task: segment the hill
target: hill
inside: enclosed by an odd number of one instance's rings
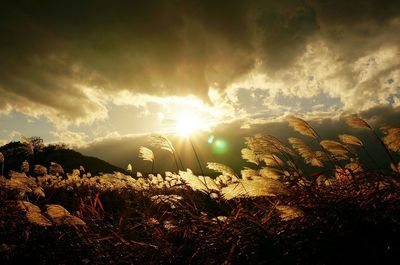
[[[0,151],[5,157],[4,171],[5,175],[10,170],[19,171],[22,163],[25,159],[29,162],[31,171],[35,164],[39,164],[48,167],[52,161],[59,164],[63,167],[65,172],[69,172],[81,165],[84,167],[87,172],[91,172],[92,174],[96,174],[100,172],[111,173],[115,171],[124,172],[124,170],[96,157],[86,156],[76,151],[70,149],[63,145],[50,145],[46,146],[42,145],[40,146],[18,142],[12,142],[0,147]]]

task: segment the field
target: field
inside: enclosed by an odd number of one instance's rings
[[[218,177],[202,176],[190,170],[158,174],[122,173],[92,175],[79,165],[70,173],[62,174],[55,164],[48,169],[23,163],[20,172],[13,171],[1,178],[0,201],[0,264],[397,264],[400,257],[400,190],[398,154],[400,147],[400,128],[383,127],[378,132],[362,119],[352,116],[346,120],[350,126],[369,136],[388,156],[383,160],[376,159],[359,137],[346,134],[339,135],[339,140],[325,140],[304,120],[294,117],[288,119],[290,125],[302,138],[290,137],[287,144],[270,135],[258,135],[246,137],[242,157],[253,166],[244,169],[238,174],[226,165],[210,162],[206,166],[218,173]],[[170,141],[164,136],[153,137],[153,148],[162,148],[173,155],[178,168],[179,157]],[[141,158],[154,163],[151,149],[141,149]],[[2,156],[2,166],[7,158]]]

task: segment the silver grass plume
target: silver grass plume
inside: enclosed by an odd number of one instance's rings
[[[242,179],[245,179],[250,180],[254,178],[254,177],[259,175],[259,172],[256,170],[249,168],[245,167],[241,172]]]
[[[293,151],[289,148],[284,145],[280,140],[275,137],[271,135],[256,134],[255,136],[245,138],[245,142],[249,149],[253,150],[254,153],[259,156],[263,156],[269,154],[285,154],[294,155]]]
[[[279,139],[271,135],[267,135],[257,134],[256,137],[262,144],[265,144],[265,147],[276,148],[278,152],[276,153],[284,153],[292,155],[294,155],[293,151],[282,143]]]
[[[277,206],[276,209],[278,212],[281,219],[285,221],[288,221],[296,218],[303,217],[304,215],[303,210],[302,212],[299,208],[292,206],[286,206],[280,205],[282,206]]]
[[[218,172],[222,173],[223,175],[227,175],[232,177],[233,178],[237,177],[236,176],[236,175],[232,168],[230,168],[230,167],[220,163],[211,162],[207,162],[207,168],[215,171]]]
[[[59,205],[53,204],[48,204],[50,205],[46,205],[46,212],[47,214],[55,223],[60,224],[62,223],[64,218],[67,216],[71,215],[70,212],[63,207]]]
[[[282,161],[279,157],[274,154],[265,154],[267,155],[263,155],[261,158],[267,166],[277,167],[282,168],[285,166],[285,162]]]
[[[25,201],[20,201],[18,202],[19,204],[18,205],[21,210],[25,212],[27,220],[31,223],[36,225],[43,226],[50,226],[53,224],[48,219],[41,214],[41,211],[39,207],[29,202]]]
[[[364,128],[372,130],[372,127],[364,120],[354,115],[353,115],[346,117],[346,123],[350,126],[354,128]]]
[[[207,192],[209,190],[204,181],[201,181],[199,177],[193,174],[193,172],[189,169],[186,170],[188,171],[179,171],[179,175],[184,182],[185,183],[190,186],[193,190],[198,190],[203,192]]]
[[[145,161],[153,162],[154,160],[154,155],[152,150],[143,146],[142,145],[139,149],[139,158],[140,158]]]
[[[47,173],[47,168],[41,165],[37,164],[38,165],[34,165],[34,167],[33,172],[38,175],[46,175]]]
[[[318,167],[323,167],[324,165],[321,158],[323,158],[323,153],[321,152],[318,153],[314,151],[302,140],[297,138],[291,137],[288,140],[292,146],[300,155],[305,161],[308,164]]]
[[[389,128],[386,130],[386,134],[383,138],[383,141],[385,145],[386,145],[388,149],[394,152],[399,152],[400,150],[400,128]]]
[[[269,178],[265,178],[260,176],[255,176],[250,180],[246,179],[242,179],[239,183],[232,183],[227,186],[222,188],[221,193],[223,197],[227,200],[234,198],[241,197],[266,196],[274,196],[282,194],[287,194],[287,190],[281,181]]]
[[[54,223],[58,225],[65,224],[73,226],[80,225],[86,225],[84,221],[77,217],[70,214],[70,212],[63,207],[59,205],[53,204],[48,204],[50,205],[46,205],[46,213],[51,219]]]
[[[159,195],[155,195],[149,198],[154,205],[168,205],[171,209],[175,209],[176,207],[180,205],[180,201],[184,200],[183,199],[183,197],[178,195],[173,194],[171,195],[165,195],[161,194]]]
[[[330,140],[324,140],[320,142],[320,145],[325,149],[331,153],[338,159],[349,159],[350,152],[348,148],[342,144],[336,141]]]
[[[215,181],[211,178],[207,176],[202,179],[200,177],[200,180],[204,183],[207,188],[208,191],[220,191],[220,188]]]
[[[308,136],[314,138],[314,139],[318,137],[318,135],[314,129],[305,121],[304,120],[297,117],[291,116],[290,115],[287,119],[289,123],[290,126],[296,131],[303,135]]]
[[[148,161],[152,163],[151,168],[151,173],[153,173],[154,169],[155,160],[154,158],[154,154],[152,150],[143,146],[142,145],[139,149],[139,158],[143,159],[144,161]]]
[[[342,143],[353,145],[359,146],[363,146],[363,142],[360,139],[355,136],[347,134],[342,134],[338,136]]]
[[[38,197],[45,197],[45,195],[43,191],[43,188],[37,184],[36,179],[32,177],[28,177],[25,173],[19,173],[14,171],[10,171],[9,176],[10,176],[10,180],[3,178],[3,183],[2,183],[7,190],[14,190],[19,192],[19,197],[21,198],[27,193],[32,193]]]
[[[324,162],[324,161],[328,161],[330,159],[327,154],[328,153],[326,153],[322,151],[316,151],[315,154],[316,158],[321,161]]]
[[[259,160],[257,154],[252,150],[248,148],[243,148],[241,151],[241,155],[243,159],[250,163],[252,163],[258,165],[259,165]]]
[[[281,170],[280,170],[273,168],[268,167],[264,167],[259,171],[260,175],[261,176],[267,178],[274,179],[278,179],[284,176],[284,172]]]
[[[344,167],[347,169],[351,170],[353,173],[358,174],[363,172],[363,169],[361,163],[358,161],[353,161],[349,163]]]
[[[151,135],[149,139],[150,144],[155,147],[174,153],[175,151],[175,150],[170,140],[164,136],[160,135]]]
[[[178,172],[179,172],[179,168],[177,159],[177,155],[171,141],[166,137],[161,135],[151,135],[149,139],[150,144],[154,147],[156,147],[165,150],[169,152],[173,155],[174,161]],[[183,168],[182,162],[179,158],[181,166]]]
[[[19,200],[18,203],[18,208],[23,211],[26,212],[41,212],[41,209],[36,205],[32,203],[25,201]]]
[[[377,134],[369,124],[364,120],[354,115],[350,115],[352,116],[347,117],[346,121],[349,126],[356,128],[364,128],[368,129],[380,144],[384,150],[389,159],[390,159],[391,163],[395,163],[395,159],[394,159],[389,150],[391,149],[385,143]]]
[[[50,163],[49,172],[50,174],[59,175],[64,174],[64,170],[60,164],[53,162]]]
[[[390,165],[391,169],[395,172],[398,173],[400,173],[400,161],[397,165],[392,163]]]

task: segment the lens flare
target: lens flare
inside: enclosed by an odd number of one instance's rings
[[[228,145],[226,141],[222,139],[218,139],[214,141],[213,146],[213,152],[217,154],[222,154],[226,152],[228,147]]]

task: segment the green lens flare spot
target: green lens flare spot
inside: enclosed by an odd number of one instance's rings
[[[214,135],[210,135],[212,136],[209,136],[208,141],[209,144],[212,144],[214,141],[214,137],[215,139]]]
[[[221,139],[217,139],[219,140],[214,141],[213,146],[213,152],[219,154],[225,153],[228,147],[227,142]]]

